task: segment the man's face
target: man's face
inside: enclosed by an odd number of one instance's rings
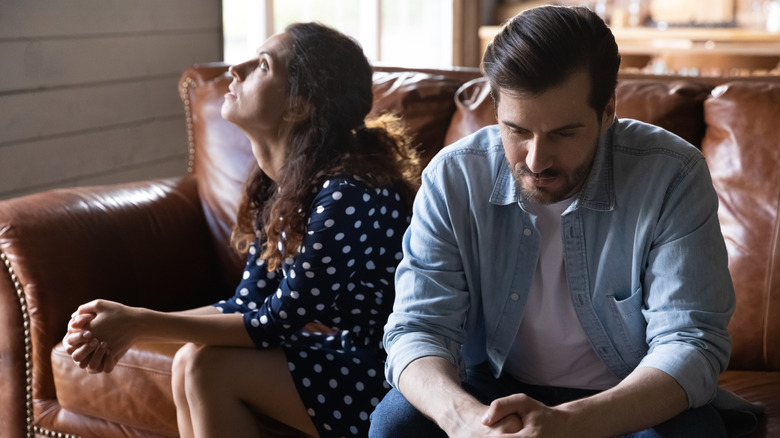
[[[587,71],[576,71],[565,82],[538,95],[520,94],[507,90],[500,90],[500,97],[496,112],[506,157],[511,167],[514,178],[518,182],[525,197],[533,202],[549,204],[567,199],[579,192],[588,176],[594,159],[600,136],[612,125],[614,114],[614,95],[602,114],[597,114],[589,105],[590,83]]]

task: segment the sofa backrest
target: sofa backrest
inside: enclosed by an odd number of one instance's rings
[[[731,368],[780,371],[780,80],[734,81],[718,86],[704,104],[704,114],[707,127],[702,146],[720,202],[719,218],[729,254],[729,266],[737,296],[737,309],[730,323],[730,330],[734,338]]]
[[[780,136],[776,126],[780,120],[780,78],[741,79],[724,87],[715,79],[630,75],[621,75],[616,95],[618,116],[637,119],[664,127],[703,149],[721,202],[719,214],[729,253],[729,264],[737,295],[737,309],[730,327],[734,342],[733,369],[780,370],[780,322],[776,317],[780,303],[780,225],[777,220],[780,207]],[[225,281],[237,278],[244,263],[229,247],[229,238],[244,180],[255,161],[246,138],[238,128],[221,118],[220,110],[230,79],[222,63],[188,69],[180,80],[180,93],[186,109],[190,146],[190,166],[197,179],[202,206],[217,248]],[[476,69],[414,70],[392,67],[375,67],[373,115],[389,111],[403,116],[426,162],[442,147],[496,121],[487,83]]]
[[[616,90],[616,104],[618,117],[637,119],[660,126],[675,133],[700,148],[705,129],[703,118],[703,103],[714,86],[683,79],[661,80],[642,77],[621,79]],[[449,144],[485,126],[496,123],[493,101],[489,92],[489,84],[485,78],[479,77],[464,84],[455,95],[457,109],[445,138],[445,144]]]

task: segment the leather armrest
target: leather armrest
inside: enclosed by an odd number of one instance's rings
[[[229,288],[221,282],[211,238],[201,207],[194,177],[186,176],[181,178],[108,186],[61,189],[0,202],[0,333],[0,378],[9,395],[0,396],[0,406],[25,406],[19,396],[32,392],[34,401],[55,398],[51,374],[50,351],[64,334],[71,314],[81,304],[98,297],[162,310],[182,309],[211,303],[225,296]],[[25,387],[25,372],[32,374],[32,391],[19,389]]]

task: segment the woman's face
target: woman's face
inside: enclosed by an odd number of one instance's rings
[[[288,53],[288,34],[282,33],[271,37],[260,46],[255,57],[244,62],[231,66],[229,70],[233,78],[221,110],[223,118],[235,124],[249,135],[261,139],[275,141],[280,134],[284,115],[288,107],[288,100],[286,92],[287,82],[286,64]]]

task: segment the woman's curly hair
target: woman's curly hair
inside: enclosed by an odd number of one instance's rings
[[[296,256],[302,242],[309,207],[315,196],[316,189],[324,180],[337,175],[354,175],[374,188],[393,186],[409,207],[419,186],[420,164],[418,154],[412,147],[401,120],[389,114],[366,121],[373,104],[372,69],[357,42],[334,29],[315,23],[298,23],[286,27],[289,45],[286,66],[288,75],[287,92],[288,99],[302,98],[309,106],[308,117],[290,127],[284,161],[276,183],[258,168],[249,175],[239,207],[237,221],[231,237],[231,245],[243,254],[256,237],[263,243],[260,257],[266,261],[269,270],[277,269],[283,259]]]

